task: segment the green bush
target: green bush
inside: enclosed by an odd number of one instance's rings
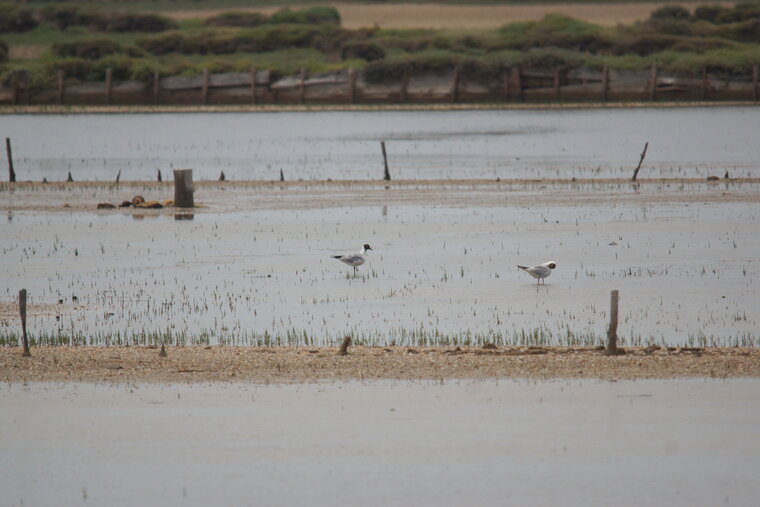
[[[719,34],[723,37],[733,40],[750,43],[756,43],[760,42],[760,17],[736,23],[721,25],[719,29]]]
[[[29,31],[37,27],[38,23],[32,10],[25,8],[20,8],[11,4],[0,4],[0,33],[25,32]]]
[[[502,47],[525,50],[532,48],[551,47],[596,52],[609,48],[612,44],[599,26],[584,22],[560,15],[548,15],[539,21],[506,25],[499,30],[502,35]]]
[[[519,60],[520,64],[527,67],[543,69],[568,68],[578,67],[584,64],[585,60],[580,52],[558,48],[533,48],[522,54]]]
[[[270,22],[277,24],[327,24],[340,25],[341,19],[337,9],[330,7],[315,7],[299,10],[291,10],[287,8],[275,12],[272,16]]]
[[[693,19],[707,21],[711,23],[718,23],[718,21],[722,16],[726,16],[732,9],[721,5],[700,5],[694,9]]]
[[[229,27],[252,28],[265,24],[269,22],[269,17],[259,13],[237,12],[227,12],[216,16],[206,19],[204,23],[205,26],[220,26]]]
[[[91,28],[99,31],[108,32],[159,32],[178,28],[177,23],[165,17],[152,14],[121,13],[96,14],[91,23]]]
[[[3,41],[0,41],[0,63],[4,63],[8,61],[9,51],[8,45]]]
[[[653,11],[650,16],[651,19],[674,19],[687,20],[691,18],[690,12],[684,7],[677,5],[666,5]]]
[[[145,39],[139,40],[137,45],[149,53],[156,55],[163,55],[171,53],[182,53],[189,37],[180,32],[170,32]]]
[[[343,60],[356,59],[361,59],[368,62],[379,60],[385,58],[385,52],[382,47],[375,43],[362,41],[349,41],[351,42],[344,43],[341,50],[341,56]]]
[[[645,56],[665,50],[669,49],[683,40],[683,38],[675,35],[659,34],[645,34],[625,40],[620,40],[612,47],[611,52],[616,55],[623,55],[628,53],[632,53],[641,56]]]
[[[108,39],[93,39],[89,40],[82,40],[73,42],[54,44],[52,50],[55,55],[62,58],[74,57],[89,60],[96,60],[104,56],[116,53],[122,53],[124,50],[120,44]]]
[[[93,21],[95,15],[83,11],[76,7],[68,6],[49,6],[40,10],[38,14],[41,21],[55,25],[60,30],[64,31],[70,26],[89,26]]]
[[[87,80],[93,67],[93,62],[80,58],[66,58],[46,63],[46,72],[51,76],[55,75],[57,69],[61,69],[63,71],[66,78],[72,78],[80,80]]]

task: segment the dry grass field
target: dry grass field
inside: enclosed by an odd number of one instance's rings
[[[494,28],[510,22],[537,20],[548,14],[561,14],[605,26],[613,26],[617,24],[629,24],[635,21],[648,18],[652,11],[669,2],[635,2],[637,3],[603,4],[594,3],[580,4],[494,5],[391,4],[387,5],[334,4],[341,16],[343,28],[354,29],[376,25],[383,28],[409,29],[414,28],[447,29],[479,29]],[[164,13],[175,19],[205,18],[220,14],[224,10],[186,10]],[[244,11],[270,14],[282,8],[277,7],[234,9]],[[682,3],[688,7],[689,3]]]

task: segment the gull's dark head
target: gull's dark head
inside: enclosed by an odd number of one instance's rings
[[[364,250],[372,250],[372,249],[369,244],[364,244],[363,247]]]
[[[556,268],[556,263],[552,261],[546,263],[546,266],[553,270],[554,269]]]

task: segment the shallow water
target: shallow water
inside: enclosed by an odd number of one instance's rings
[[[84,336],[93,344],[154,342],[318,345],[339,343],[345,333],[353,334],[355,343],[413,345],[471,343],[593,345],[604,343],[611,289],[621,293],[619,334],[625,344],[758,346],[759,263],[758,206],[754,203],[614,203],[583,206],[542,205],[465,208],[421,205],[334,207],[311,209],[264,209],[224,213],[198,213],[193,220],[176,221],[172,215],[136,217],[128,214],[54,213],[21,212],[8,215],[0,242],[0,265],[4,274],[6,301],[13,301],[21,288],[29,289],[31,303],[65,303],[49,314],[30,319],[29,330],[35,337]],[[330,255],[357,251],[365,241],[375,248],[357,276]],[[537,263],[554,259],[559,265],[543,287],[514,266]],[[0,335],[19,332],[16,318],[0,321]]]
[[[728,171],[735,177],[760,176],[756,132],[760,131],[760,109],[748,107],[661,109],[435,111],[224,113],[68,115],[0,115],[0,130],[12,138],[18,180],[64,180],[70,170],[75,180],[113,181],[120,170],[122,180],[153,180],[159,168],[168,180],[172,168],[194,168],[195,179],[217,179],[221,171],[234,180],[277,180],[282,169],[287,180],[379,179],[383,170],[379,141],[386,140],[392,177],[399,179],[482,178],[595,178],[628,177],[637,163],[645,142],[650,142],[642,174],[648,177],[703,177]]]
[[[0,466],[0,501],[5,505],[373,505],[600,505],[664,505],[677,506],[757,505],[760,501],[755,475],[760,463],[760,381],[736,380],[625,381],[613,383],[596,381],[388,382],[270,386],[243,384],[169,385],[11,384],[0,388]]]

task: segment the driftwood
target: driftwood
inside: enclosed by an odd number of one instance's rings
[[[351,344],[351,340],[350,336],[346,336],[343,341],[337,355],[348,355],[348,348]]]
[[[646,142],[643,150],[640,156],[640,160],[634,172],[632,177],[632,181],[636,181],[638,173],[647,151],[648,146],[648,142]]]

